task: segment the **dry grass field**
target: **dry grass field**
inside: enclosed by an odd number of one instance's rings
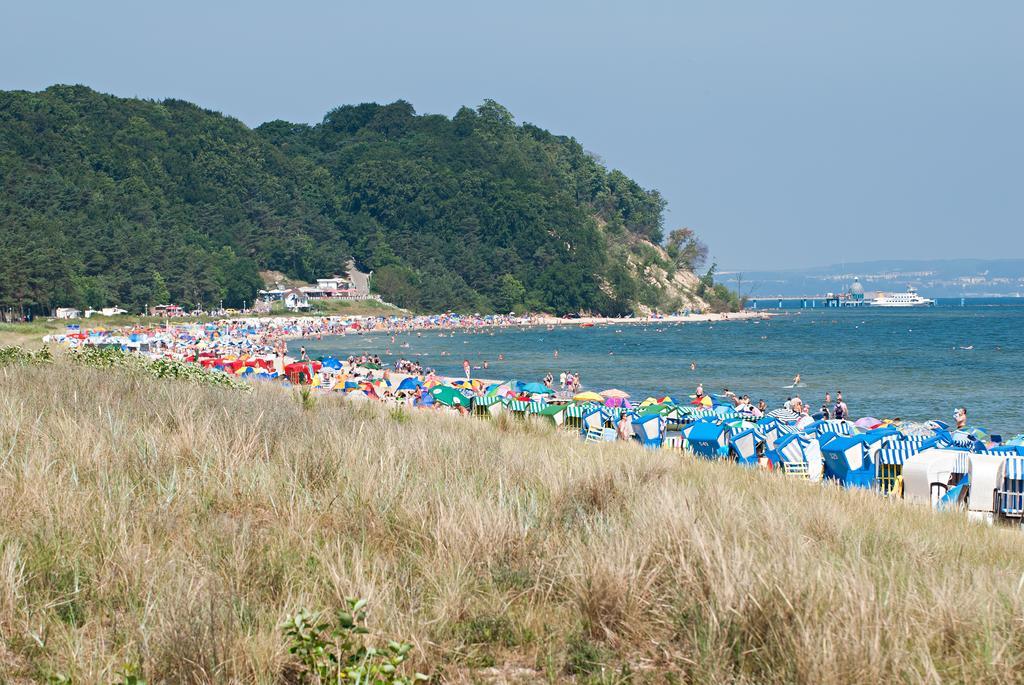
[[[413,643],[410,665],[440,681],[773,683],[1018,682],[1024,679],[1024,538],[1015,530],[970,525],[961,515],[939,514],[857,493],[801,483],[669,452],[616,445],[592,446],[538,424],[494,422],[325,399],[305,404],[285,388],[262,386],[246,392],[58,363],[5,367],[0,375],[0,681],[37,682],[58,676],[79,683],[113,682],[128,663],[148,682],[289,683],[299,678],[280,625],[296,609],[338,610],[349,595],[368,599],[371,635]]]

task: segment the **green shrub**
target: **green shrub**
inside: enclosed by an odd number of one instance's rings
[[[363,626],[366,618],[366,600],[347,598],[348,609],[338,612],[331,621],[322,618],[320,613],[310,613],[302,609],[287,619],[282,628],[289,641],[289,652],[299,660],[299,681],[305,683],[357,683],[361,685],[407,685],[430,678],[418,672],[411,677],[403,674],[403,664],[412,648],[409,643],[390,641],[382,648],[366,645],[364,636],[370,632]]]
[[[30,351],[18,346],[9,346],[0,348],[0,367],[11,365],[19,365],[49,363],[54,359],[48,347],[44,347],[35,352]]]
[[[198,384],[244,390],[251,390],[251,385],[228,374],[208,370],[199,365],[167,359],[152,359],[125,351],[115,346],[87,346],[69,351],[69,358],[75,363],[93,368],[107,369],[118,368],[151,376],[160,379],[184,380]]]

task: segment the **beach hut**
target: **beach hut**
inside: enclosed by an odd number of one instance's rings
[[[705,420],[695,422],[683,428],[682,434],[686,441],[686,446],[696,453],[709,459],[721,458],[728,455],[729,447],[729,433],[727,428],[720,424]]]
[[[666,422],[659,413],[651,413],[636,417],[632,420],[632,424],[635,435],[644,447],[661,447],[665,436],[665,428]]]
[[[951,487],[958,482],[958,472],[962,464],[966,464],[965,451],[933,447],[921,451],[905,461],[903,468],[903,486],[904,500],[935,506]]]
[[[871,461],[864,436],[844,436],[826,432],[818,440],[824,463],[824,477],[828,480],[835,480],[847,487],[871,488],[874,484],[875,470],[874,465]]]

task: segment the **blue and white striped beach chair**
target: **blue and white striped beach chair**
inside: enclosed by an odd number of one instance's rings
[[[877,471],[876,484],[880,493],[884,495],[891,495],[902,475],[903,466],[907,459],[920,451],[920,444],[908,443],[903,441],[881,448],[876,454],[876,467]]]
[[[856,433],[854,424],[848,421],[839,419],[830,419],[816,422],[814,425],[814,435],[821,436],[826,433],[832,433],[839,436],[852,437]]]
[[[1007,457],[1004,463],[997,493],[999,508],[998,514],[1003,517],[1014,518],[1021,518],[1024,513],[1024,456],[1011,455]]]
[[[729,431],[726,426],[707,420],[703,420],[691,424],[682,430],[682,434],[686,441],[686,446],[697,454],[709,459],[715,459],[722,458],[728,455]]]
[[[798,433],[794,432],[780,437],[776,442],[775,449],[765,453],[774,466],[780,469],[787,476],[802,479],[809,479],[809,463],[805,453],[804,446],[810,443],[810,438]]]
[[[759,450],[762,450],[765,443],[764,438],[759,435],[756,428],[752,428],[731,436],[730,443],[731,451],[740,465],[753,467],[758,465]]]

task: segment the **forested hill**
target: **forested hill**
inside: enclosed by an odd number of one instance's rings
[[[179,100],[147,101],[102,95],[82,86],[55,86],[39,93],[0,92],[0,307],[127,306],[170,300],[183,305],[250,302],[260,283],[258,270],[269,268],[303,280],[342,271],[349,256],[374,273],[374,286],[387,300],[415,309],[488,311],[518,309],[620,313],[642,306],[674,308],[687,296],[693,275],[679,273],[661,248],[663,199],[616,171],[607,170],[572,138],[557,136],[529,124],[517,125],[508,110],[490,100],[475,109],[463,108],[453,117],[418,115],[407,102],[339,107],[314,126],[274,121],[252,130],[234,119]]]

